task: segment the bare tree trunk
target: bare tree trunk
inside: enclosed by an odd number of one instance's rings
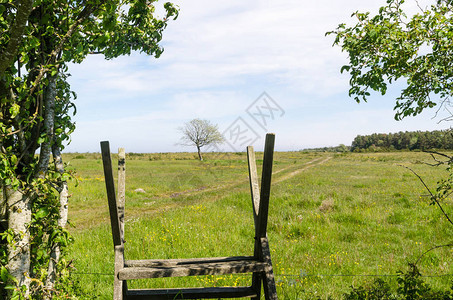
[[[19,286],[25,285],[27,287],[26,296],[28,296],[29,288],[31,282],[29,274],[30,270],[30,234],[28,226],[31,222],[31,206],[32,196],[29,194],[25,194],[20,190],[16,190],[9,186],[4,186],[8,212],[8,229],[13,231],[16,236],[15,237],[14,243],[8,243],[8,263],[7,267],[10,274],[18,280]],[[9,290],[9,295],[11,295],[13,291]]]
[[[201,147],[199,146],[197,146],[198,156],[200,161],[204,160],[203,159],[202,155],[201,154]]]
[[[66,181],[61,181],[59,188],[59,204],[60,202],[59,213],[58,226],[62,228],[66,228],[68,217],[68,197],[69,199],[68,185]],[[46,282],[46,290],[52,291],[54,287],[57,274],[57,265],[60,259],[61,253],[60,244],[55,244],[53,248],[51,253],[50,258],[48,269],[48,274]],[[57,171],[61,174],[65,173],[63,161],[59,147],[54,142],[52,149],[54,160],[55,167]],[[52,297],[51,293],[50,293],[43,298],[45,299],[51,299]]]

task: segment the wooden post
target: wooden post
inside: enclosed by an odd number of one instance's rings
[[[259,209],[260,201],[260,197],[259,193],[260,193],[258,182],[256,163],[255,155],[254,151],[253,146],[248,146],[247,149],[248,168],[251,194],[255,227],[256,229],[257,224]]]
[[[121,233],[121,237],[124,244],[125,239],[124,232],[124,228],[125,206],[125,175],[126,171],[125,156],[125,152],[124,148],[119,148],[118,151],[118,206],[118,214],[120,226]]]
[[[260,238],[260,241],[263,261],[266,262],[266,267],[265,271],[263,275],[263,284],[265,296],[265,300],[278,300],[275,281],[272,264],[269,245],[267,237]]]
[[[111,222],[113,240],[114,246],[123,245],[123,242],[121,238],[121,232],[119,224],[118,209],[116,199],[114,182],[112,166],[110,153],[109,142],[104,140],[101,144],[101,149],[103,162],[105,182],[106,186],[108,201],[110,218]]]
[[[114,277],[114,291],[113,300],[122,300],[124,299],[124,295],[127,288],[125,289],[124,285],[125,281],[120,280],[118,277],[118,271],[122,269],[124,266],[124,246],[122,245],[118,245],[114,247],[114,261],[115,259],[114,272],[115,276]]]
[[[107,193],[109,210],[112,232],[114,246],[115,260],[114,296],[113,300],[123,300],[123,283],[117,276],[119,270],[124,267],[124,247],[121,227],[118,215],[118,205],[116,199],[113,172],[111,160],[109,142],[104,140],[101,144],[101,148],[104,171],[104,175]]]
[[[258,218],[260,206],[260,192],[258,182],[255,153],[253,147],[254,146],[247,146],[247,153],[249,176],[250,186],[252,202],[254,223],[255,227],[255,239],[258,236]],[[252,289],[256,292],[257,296],[252,298],[254,300],[259,300],[261,293],[261,283],[262,281],[260,273],[253,273],[252,278]],[[254,258],[258,259],[259,248],[255,240],[254,247]]]
[[[267,237],[267,227],[268,217],[269,203],[271,183],[272,171],[273,157],[275,138],[275,134],[270,133],[266,135],[263,163],[261,182],[260,201],[258,217],[258,234],[256,238]]]
[[[275,134],[267,134],[265,144],[262,173],[260,194],[258,196],[258,182],[256,169],[255,156],[252,146],[247,148],[248,153],[250,184],[251,190],[255,224],[255,238],[254,257],[259,260],[268,263],[268,267],[265,272],[259,273],[254,273],[252,279],[252,287],[258,295],[251,299],[258,300],[260,297],[262,282],[264,288],[266,300],[276,300],[277,296],[275,283],[267,238],[267,228],[269,205],[272,171],[273,157],[275,138]]]

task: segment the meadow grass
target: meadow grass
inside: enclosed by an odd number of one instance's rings
[[[398,165],[408,166],[422,176],[428,185],[434,187],[437,180],[446,175],[445,169],[430,167],[422,162],[431,160],[427,154],[418,152],[372,153],[356,153],[334,154],[330,153],[276,152],[269,217],[268,235],[280,299],[312,299],[316,297],[339,299],[351,286],[373,281],[376,275],[386,276],[395,284],[395,278],[389,276],[407,268],[407,262],[414,262],[424,252],[432,247],[450,242],[453,230],[436,207],[431,206],[421,183],[409,170]],[[194,153],[170,153],[166,154],[128,154],[126,165],[126,259],[207,257],[218,256],[253,255],[254,230],[245,153],[230,153],[223,155],[207,154],[204,162],[196,161]],[[112,299],[113,285],[113,250],[100,154],[67,154],[65,158],[76,171],[78,186],[71,185],[70,214],[71,232],[75,240],[68,254],[76,269],[74,276],[87,293],[86,298]],[[136,288],[155,287],[249,285],[249,275],[208,276],[132,281],[129,286]],[[452,248],[442,248],[430,252],[421,259],[419,266],[423,275],[444,275],[453,273]],[[436,289],[451,286],[452,276],[423,278]],[[443,202],[447,211],[453,213],[451,199]],[[257,153],[258,163],[263,154]]]

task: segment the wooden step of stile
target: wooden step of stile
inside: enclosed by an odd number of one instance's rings
[[[239,298],[246,297],[250,298],[257,297],[257,294],[252,287],[205,287],[205,288],[163,289],[130,290],[127,293],[127,300],[157,300],[190,299],[209,299],[232,298]]]
[[[129,260],[125,262],[125,267],[117,272],[119,280],[125,280],[168,277],[198,276],[207,275],[220,275],[240,273],[244,273],[261,272],[265,271],[266,263],[258,261],[250,256],[244,256],[240,257],[228,257],[216,258],[194,259],[180,259],[158,260]]]

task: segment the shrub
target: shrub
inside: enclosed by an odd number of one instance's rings
[[[352,291],[343,295],[345,300],[390,300],[395,299],[416,300],[420,299],[431,300],[453,300],[453,285],[448,291],[434,291],[428,284],[424,282],[418,269],[415,264],[409,264],[409,270],[406,272],[399,271],[397,280],[398,286],[396,291],[392,292],[389,284],[381,278],[376,279],[371,285],[367,286],[367,285],[356,287],[351,286]]]

